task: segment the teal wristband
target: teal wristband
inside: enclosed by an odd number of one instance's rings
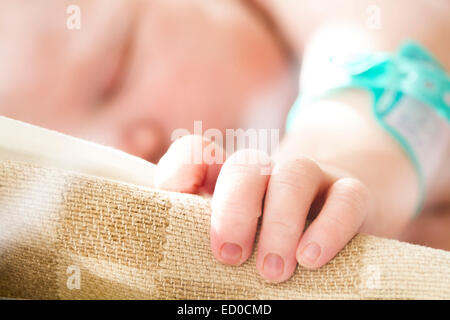
[[[289,114],[287,121],[287,131],[292,128],[304,102],[318,99],[345,88],[358,88],[367,90],[373,94],[373,113],[378,122],[400,145],[406,153],[414,166],[419,181],[420,197],[417,213],[421,211],[426,197],[427,184],[435,173],[437,160],[448,142],[450,135],[450,78],[437,60],[421,46],[413,42],[408,42],[401,46],[396,54],[378,53],[354,56],[344,61],[338,61],[336,57],[329,58],[326,79],[315,85],[313,89],[304,88]]]

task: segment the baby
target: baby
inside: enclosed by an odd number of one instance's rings
[[[301,112],[291,114],[291,124],[279,147],[270,157],[261,150],[244,149],[227,156],[226,161],[192,161],[198,151],[213,158],[224,153],[225,146],[199,135],[189,135],[175,141],[162,158],[174,130],[192,126],[195,120],[201,120],[204,128],[229,129],[243,127],[282,128],[289,107],[295,99],[295,66],[301,61],[300,90],[303,95],[332,76],[323,67],[329,56],[346,57],[356,53],[394,52],[404,39],[414,39],[434,55],[448,72],[450,68],[450,23],[447,18],[450,7],[446,0],[424,1],[372,1],[280,0],[227,1],[221,0],[159,0],[137,1],[112,0],[46,1],[37,6],[14,0],[1,2],[0,9],[0,34],[2,46],[0,52],[0,114],[114,146],[158,163],[155,179],[155,186],[167,190],[192,193],[208,193],[212,195],[211,246],[214,256],[224,264],[240,265],[247,260],[255,243],[256,226],[261,222],[257,253],[257,269],[264,279],[277,283],[289,279],[298,264],[313,269],[326,265],[358,232],[398,238],[420,207],[450,207],[449,144],[442,147],[444,151],[432,166],[434,174],[425,177],[425,184],[418,177],[416,165],[373,114],[373,100],[370,91],[350,87],[316,99],[301,99]],[[69,4],[79,4],[83,16],[80,30],[66,30],[65,9]],[[47,19],[49,12],[63,12],[56,19]],[[427,16],[427,24],[416,22]]]
[[[224,264],[239,265],[246,261],[252,252],[259,218],[262,224],[257,251],[256,267],[263,278],[273,282],[285,281],[291,277],[298,263],[307,268],[316,269],[330,261],[351,239],[356,233],[367,233],[387,237],[398,237],[418,209],[422,196],[414,164],[389,133],[380,126],[372,111],[373,102],[368,90],[347,88],[322,98],[302,101],[301,109],[292,128],[283,139],[281,147],[273,156],[271,163],[250,160],[265,158],[263,153],[253,149],[239,151],[229,156],[223,165],[209,162],[194,163],[195,152],[199,150],[215,154],[224,152],[213,142],[199,136],[188,136],[174,142],[159,162],[155,183],[159,187],[167,190],[194,193],[205,190],[212,193],[211,246],[214,256]],[[308,93],[311,86],[332,77],[322,68],[327,56],[346,57],[354,53],[391,52],[406,38],[413,38],[431,51],[443,64],[446,71],[450,70],[450,45],[447,40],[450,36],[450,24],[446,16],[450,9],[450,5],[436,0],[431,7],[422,3],[379,1],[369,14],[379,14],[381,26],[370,26],[361,21],[372,2],[358,1],[335,2],[329,1],[291,1],[261,0],[254,3],[270,17],[302,63],[300,91]],[[443,119],[445,127],[440,138],[445,143],[432,170],[440,174],[425,177],[429,196],[424,201],[427,206],[446,206],[450,205],[449,126]],[[424,25],[413,22],[424,16],[431,22]],[[268,164],[271,175],[261,174]],[[305,230],[307,218],[314,219]],[[414,131],[426,130],[418,126]],[[409,113],[416,112],[412,105]]]

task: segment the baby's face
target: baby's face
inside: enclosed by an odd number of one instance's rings
[[[285,54],[263,22],[239,1],[203,0],[178,1],[156,0],[133,2],[123,0],[111,1],[78,1],[82,15],[81,30],[68,30],[66,26],[66,8],[72,2],[55,0],[35,5],[15,1],[4,2],[0,17],[0,39],[3,44],[0,53],[0,114],[119,148],[155,162],[165,150],[175,129],[185,128],[192,132],[194,120],[201,120],[203,129],[216,128],[221,130],[240,126],[243,115],[270,95],[280,94],[288,100],[289,92],[277,90],[285,79],[288,64]]]

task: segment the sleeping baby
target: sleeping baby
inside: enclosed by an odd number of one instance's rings
[[[211,253],[222,263],[238,266],[246,261],[257,245],[256,267],[262,278],[272,282],[281,282],[290,278],[298,264],[311,269],[319,268],[329,262],[359,232],[398,239],[425,208],[450,208],[450,83],[449,4],[444,0],[410,2],[406,1],[318,1],[236,0],[46,1],[41,3],[11,0],[0,3],[0,114],[109,145],[158,163],[154,181],[155,187],[176,192],[208,194],[212,196],[211,229]],[[225,135],[230,129],[281,131],[279,145],[271,149],[247,147],[229,151],[228,140],[205,134],[184,135],[170,144],[180,128],[192,128],[199,121],[205,130]],[[78,5],[82,16],[79,30],[68,30],[65,23],[67,5]],[[416,24],[426,16],[427,24]],[[256,232],[260,223],[261,228],[256,240]]]
[[[328,262],[358,233],[367,233],[387,237],[398,237],[408,223],[425,206],[448,206],[450,202],[450,143],[450,79],[444,70],[450,70],[449,44],[450,26],[443,13],[450,9],[443,1],[437,1],[429,8],[420,3],[379,1],[380,27],[357,23],[370,3],[363,1],[347,1],[344,7],[331,1],[288,1],[262,0],[257,2],[274,22],[295,54],[302,59],[299,97],[289,116],[287,133],[269,162],[263,151],[256,149],[244,149],[231,154],[224,163],[209,161],[210,155],[223,154],[222,147],[204,136],[187,136],[175,141],[158,163],[155,185],[166,190],[194,193],[206,191],[212,193],[211,246],[214,256],[223,263],[237,265],[246,261],[252,252],[258,223],[261,219],[261,230],[258,238],[256,266],[263,279],[279,282],[289,279],[298,264],[311,269],[319,268]],[[431,24],[417,26],[414,21],[426,14]],[[198,150],[203,150],[203,161],[195,161]],[[409,12],[406,17],[397,14],[407,7]],[[413,38],[416,42],[402,42]],[[270,174],[264,174],[269,166]]]

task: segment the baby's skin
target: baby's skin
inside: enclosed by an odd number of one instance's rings
[[[216,163],[192,163],[197,150],[220,153],[224,152],[212,142],[199,136],[187,136],[175,141],[158,163],[155,185],[166,190],[192,193],[207,192],[212,193],[211,246],[214,256],[225,264],[240,265],[249,258],[256,241],[258,245],[256,267],[263,278],[272,282],[281,282],[290,278],[298,264],[310,269],[318,269],[329,261],[358,233],[367,233],[385,237],[398,238],[413,217],[419,202],[419,187],[415,171],[409,159],[388,133],[379,126],[371,113],[371,98],[367,92],[349,89],[335,95],[303,106],[303,111],[293,130],[285,136],[280,149],[272,157],[270,163],[253,161],[267,156],[256,150],[241,150],[231,155],[223,165]],[[386,1],[379,1],[384,18],[384,32],[367,30],[352,19],[351,7],[341,6],[332,11],[336,20],[331,27],[319,22],[325,14],[312,8],[322,8],[316,1],[292,1],[262,0],[258,2],[278,25],[290,45],[303,59],[300,87],[317,76],[317,61],[324,51],[329,54],[375,51],[393,51],[405,36],[420,41],[443,62],[448,71],[450,66],[449,45],[450,28],[437,7],[447,5],[437,0],[436,7],[423,10],[420,4],[415,5],[405,2],[396,9]],[[430,183],[430,192],[426,202],[427,206],[448,206],[450,201],[450,178],[448,164],[440,169],[441,175]],[[416,25],[412,20],[416,14],[429,16],[431,23],[424,27],[411,27],[406,34],[404,27]],[[398,19],[396,13],[408,7],[409,16]],[[263,221],[259,238],[255,239],[259,218]],[[370,4],[363,1],[356,6],[363,9]],[[310,18],[314,23],[302,22],[303,15]],[[269,166],[271,174],[262,174]],[[324,8],[331,3],[323,0]],[[306,229],[308,217],[312,221]]]
[[[290,79],[291,59],[301,63],[300,86],[324,75],[317,72],[317,60],[324,55],[365,51],[394,51],[404,38],[413,38],[426,47],[450,70],[450,23],[448,19],[449,5],[447,0],[424,1],[356,0],[341,1],[311,0],[134,0],[44,0],[40,1],[2,0],[0,8],[0,114],[112,146],[158,163],[154,184],[162,189],[191,193],[208,193],[212,195],[211,244],[213,255],[223,263],[237,265],[245,263],[257,242],[257,269],[263,278],[273,282],[288,280],[298,264],[315,270],[327,263],[359,232],[399,239],[411,221],[419,201],[419,189],[415,172],[409,160],[390,135],[377,124],[370,111],[372,101],[365,91],[352,90],[306,105],[293,130],[284,136],[280,149],[270,156],[255,150],[241,150],[229,156],[224,163],[194,163],[190,161],[196,150],[221,153],[221,147],[201,136],[186,136],[173,143],[161,159],[170,142],[170,134],[177,128],[191,128],[195,120],[202,120],[205,128],[230,129],[242,126],[241,115],[257,109],[259,100],[283,116],[295,97],[295,82]],[[450,207],[450,176],[448,167],[439,168],[441,175],[431,182],[425,208]],[[83,12],[81,30],[67,30],[66,25],[66,6],[78,4]],[[372,29],[366,23],[368,6],[379,5],[381,16],[380,25]],[[262,227],[259,238],[255,239],[257,224],[262,219]],[[254,162],[255,158],[271,161]],[[442,234],[450,234],[444,227]]]

